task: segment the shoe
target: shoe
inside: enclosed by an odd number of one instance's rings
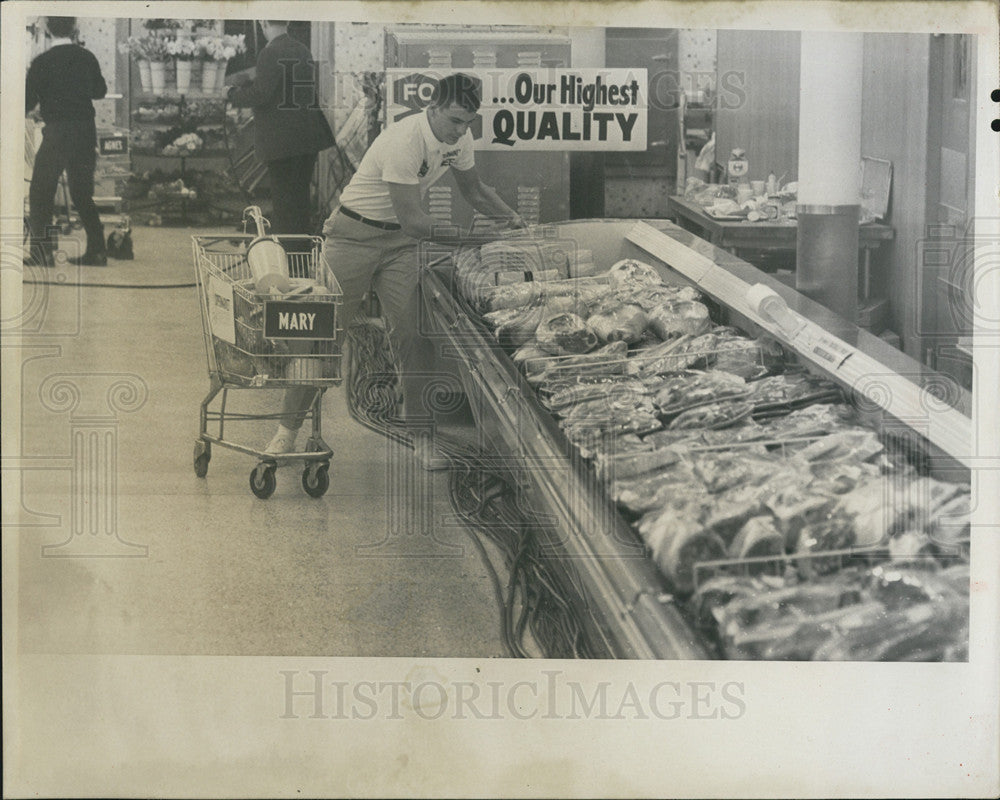
[[[295,452],[295,442],[298,434],[298,430],[292,430],[279,425],[278,431],[267,446],[264,452],[270,455],[277,455],[291,453]]]
[[[449,469],[452,461],[434,444],[433,436],[425,433],[414,434],[413,440],[414,454],[419,466],[426,471],[439,471]]]
[[[98,252],[96,253],[85,253],[81,256],[68,259],[69,263],[78,266],[98,266],[100,267],[107,266],[107,256],[106,252]]]

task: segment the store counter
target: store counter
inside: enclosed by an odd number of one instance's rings
[[[670,196],[668,200],[668,214],[676,217],[679,224],[718,247],[737,255],[742,251],[794,253],[796,249],[797,225],[795,220],[749,222],[745,220],[720,219],[710,215],[698,204],[679,196]],[[859,245],[861,252],[862,299],[867,299],[869,292],[871,255],[886,241],[893,239],[894,231],[891,226],[880,223],[869,223],[859,226]]]

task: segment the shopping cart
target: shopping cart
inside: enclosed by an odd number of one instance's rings
[[[258,220],[258,234],[198,235],[191,237],[210,379],[210,390],[201,404],[199,435],[194,447],[194,470],[197,477],[206,477],[213,443],[259,459],[250,476],[251,491],[264,500],[275,491],[277,466],[297,462],[303,463],[302,486],[311,497],[321,497],[329,488],[329,463],[333,452],[322,438],[321,406],[324,389],[341,384],[341,288],[320,257],[320,238],[297,235],[262,237],[264,220],[256,206],[244,212],[244,230],[248,219]],[[318,390],[305,419],[311,420],[311,434],[303,452],[272,454],[226,438],[226,422],[276,420],[279,413],[257,414],[236,412],[226,409],[229,389],[257,389],[308,385]],[[262,283],[260,261],[251,249],[262,243],[286,249],[287,277],[280,293]],[[212,405],[220,394],[218,408]]]

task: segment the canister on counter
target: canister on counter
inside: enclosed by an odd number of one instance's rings
[[[748,180],[749,165],[744,148],[734,148],[731,153],[727,168],[728,183],[733,184],[741,183]]]

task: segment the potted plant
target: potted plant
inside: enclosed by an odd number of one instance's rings
[[[119,52],[130,56],[136,63],[140,78],[141,91],[147,94],[152,92],[150,65],[144,39],[130,35],[126,41],[119,43]]]
[[[143,39],[145,52],[150,65],[151,93],[158,95],[164,93],[165,85],[166,62],[169,56],[168,41],[163,34],[152,32]]]
[[[176,83],[178,93],[185,94],[189,92],[192,74],[192,65],[197,52],[197,46],[191,39],[180,37],[166,41],[167,52],[175,58],[176,72]]]
[[[245,34],[223,35],[223,45],[220,51],[221,56],[217,70],[216,92],[220,94],[223,93],[227,67],[229,60],[246,51]]]
[[[208,36],[199,38],[196,42],[204,54],[202,78],[202,91],[207,94],[214,94],[220,91],[224,82],[226,66],[229,59],[246,49],[243,35],[227,35],[225,36]]]

